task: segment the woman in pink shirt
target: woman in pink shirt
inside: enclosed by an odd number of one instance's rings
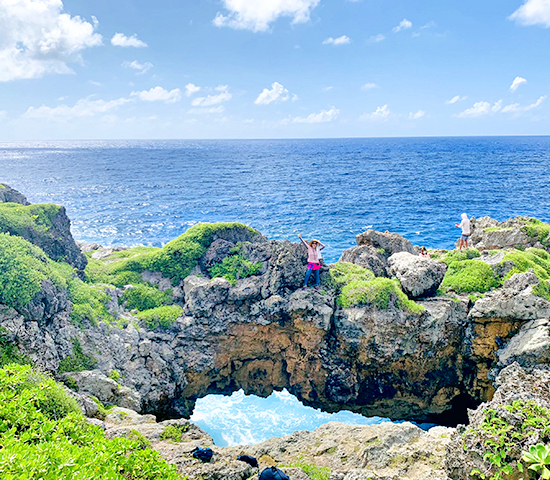
[[[299,238],[306,247],[308,251],[308,266],[305,277],[304,282],[303,291],[307,288],[308,281],[312,271],[316,272],[315,273],[316,284],[315,287],[318,291],[320,280],[319,273],[321,265],[320,266],[320,261],[322,258],[321,250],[326,247],[318,240],[314,239],[308,243],[302,238],[301,234],[298,234]]]

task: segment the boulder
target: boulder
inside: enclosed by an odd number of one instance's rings
[[[392,255],[388,260],[388,273],[393,277],[399,280],[403,290],[409,297],[417,298],[433,296],[436,292],[444,278],[447,268],[446,264],[425,257],[419,256],[406,252],[400,252]]]
[[[11,203],[17,203],[26,206],[30,204],[25,196],[13,188],[6,184],[0,183],[0,203],[8,202]]]
[[[227,299],[231,285],[225,278],[216,278],[209,280],[201,277],[189,276],[184,281],[184,287],[186,304],[191,314],[200,317],[208,315],[216,305],[223,303]]]
[[[382,277],[387,276],[386,269],[387,265],[387,261],[386,257],[378,252],[377,249],[370,245],[361,245],[345,250],[342,254],[338,262],[347,262],[359,265],[369,269],[378,277]]]
[[[393,232],[378,232],[372,229],[356,236],[356,241],[358,245],[369,245],[375,248],[382,255],[388,258],[395,253],[402,252],[415,253],[414,247],[412,243],[397,233]]]
[[[219,238],[211,243],[207,250],[204,254],[199,261],[199,265],[207,272],[211,267],[217,263],[221,263],[225,257],[227,257],[230,253],[231,248],[232,248],[236,245],[229,241]]]

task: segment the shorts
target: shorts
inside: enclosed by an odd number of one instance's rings
[[[321,266],[320,263],[308,263],[308,269],[310,269],[314,271],[320,270]]]
[[[461,240],[467,241],[470,235],[468,235],[462,234],[461,236]]]

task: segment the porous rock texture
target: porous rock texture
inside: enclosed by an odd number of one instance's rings
[[[0,203],[6,202],[13,203],[17,203],[23,205],[30,205],[26,197],[18,191],[6,184],[0,183]]]

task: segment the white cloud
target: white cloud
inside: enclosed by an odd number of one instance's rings
[[[367,114],[367,113],[362,115],[359,119],[362,120],[379,120],[386,121],[389,116],[391,112],[390,111],[387,104],[386,104],[381,107],[378,107],[373,113]]]
[[[291,121],[294,123],[323,123],[330,122],[336,119],[340,113],[339,110],[332,106],[330,110],[323,110],[318,113],[313,113],[305,117],[296,117]]]
[[[369,42],[372,43],[378,43],[383,41],[384,39],[385,41],[385,36],[382,34],[377,34],[379,35],[372,36],[369,38]]]
[[[373,83],[367,83],[361,86],[361,90],[365,90],[364,91],[376,88],[378,87],[377,84]]]
[[[195,85],[191,83],[190,83],[185,86],[185,94],[188,98],[189,97],[198,92],[201,90],[201,87]]]
[[[347,36],[346,35],[342,35],[341,37],[335,38],[330,37],[326,39],[321,43],[325,44],[329,44],[337,46],[338,45],[342,45],[351,43],[351,39]]]
[[[460,118],[474,118],[483,116],[500,111],[502,108],[502,100],[500,100],[491,107],[491,103],[484,101],[477,102],[471,107],[453,116]]]
[[[127,47],[131,47],[140,48],[147,47],[146,43],[138,39],[135,34],[130,37],[128,37],[121,33],[116,33],[111,40],[111,44],[114,46]]]
[[[537,101],[531,104],[524,107],[521,107],[519,103],[508,105],[502,108],[502,113],[517,113],[526,112],[534,109],[540,106],[547,97],[546,95],[540,97]]]
[[[524,78],[519,76],[516,76],[512,83],[510,87],[510,91],[513,92],[514,92],[523,84],[527,82],[528,81]]]
[[[154,66],[149,62],[145,62],[144,64],[140,64],[137,60],[135,60],[131,62],[126,61],[121,65],[126,68],[130,68],[136,70],[137,70],[136,74],[140,75],[144,74]]]
[[[132,92],[130,96],[136,96],[142,100],[151,102],[158,101],[162,101],[166,103],[173,103],[181,100],[181,90],[178,88],[169,91],[159,86],[147,90],[136,92]]]
[[[284,16],[291,17],[293,24],[305,22],[309,20],[310,12],[319,4],[320,0],[223,0],[224,7],[230,12],[226,15],[218,12],[213,22],[214,25],[220,27],[226,26],[236,29],[243,29],[250,30],[255,32],[268,30],[271,24],[279,18]]]
[[[467,97],[465,96],[456,95],[451,99],[447,101],[445,101],[445,104],[453,104],[458,102],[459,101],[463,101],[467,99]]]
[[[207,114],[218,113],[222,113],[225,111],[225,107],[222,105],[217,106],[219,107],[203,108],[193,108],[188,110],[187,113],[192,114]]]
[[[424,116],[425,114],[425,112],[421,110],[419,110],[415,113],[411,112],[409,114],[409,120],[416,120]]]
[[[323,92],[327,92],[333,89],[335,87],[331,86],[326,86],[328,87],[324,87],[322,90]]]
[[[522,6],[508,17],[511,20],[515,20],[518,24],[526,26],[537,25],[541,25],[548,28],[550,27],[550,0],[526,0]]]
[[[102,114],[115,109],[133,100],[125,98],[110,101],[98,100],[93,100],[86,98],[78,101],[74,106],[70,107],[66,105],[60,105],[56,107],[50,107],[43,105],[37,108],[31,106],[22,116],[25,118],[46,118],[57,121],[66,121],[74,118],[91,117],[98,114]]]
[[[49,73],[63,74],[74,73],[67,63],[82,62],[81,53],[85,48],[102,45],[102,36],[94,32],[97,25],[95,18],[92,24],[77,16],[72,17],[64,12],[62,0],[0,0],[0,81],[37,78]]]
[[[91,80],[89,80],[88,83],[94,86],[98,87],[103,86],[103,84],[99,82]]]
[[[412,22],[408,21],[407,19],[403,19],[398,26],[395,27],[391,30],[395,33],[396,33],[402,30],[408,29],[412,27]]]
[[[261,92],[257,98],[254,103],[257,105],[267,105],[273,102],[278,101],[287,101],[289,98],[289,92],[284,86],[277,82],[274,82],[271,87],[271,91],[266,88]]]
[[[222,93],[215,95],[209,95],[205,97],[199,97],[194,99],[191,104],[196,107],[206,107],[218,104],[231,99],[232,95],[227,90],[229,86],[220,85],[214,89]]]

